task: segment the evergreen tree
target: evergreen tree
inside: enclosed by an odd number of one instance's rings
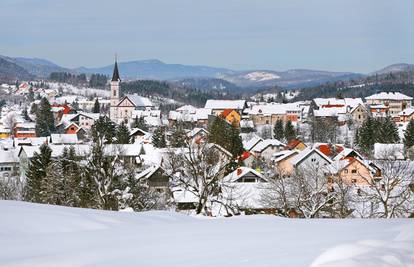
[[[177,125],[173,130],[170,139],[170,146],[176,148],[185,146],[186,142],[186,134],[182,126],[181,125]]]
[[[291,122],[292,121],[288,121],[285,123],[284,132],[284,136],[286,141],[288,142],[294,139],[296,139],[296,131],[294,127]]]
[[[41,188],[42,180],[46,178],[47,170],[52,163],[51,152],[53,151],[45,144],[40,147],[40,153],[35,152],[29,164],[29,167],[26,176],[26,183],[24,193],[24,200],[32,202],[41,203],[42,200],[40,192],[41,192]]]
[[[155,130],[153,135],[152,138],[153,145],[158,148],[164,148],[166,147],[165,132],[164,127],[157,127]]]
[[[414,144],[414,120],[412,119],[411,119],[407,126],[404,136],[404,143],[405,149],[407,149],[411,148]]]
[[[22,112],[22,117],[23,115],[24,120],[28,121],[32,121],[31,120],[28,114],[27,108],[24,108]]]
[[[130,136],[130,132],[128,128],[123,121],[117,128],[116,131],[116,143],[119,144],[129,144],[131,139]]]
[[[50,136],[51,133],[55,132],[54,118],[51,110],[51,106],[49,102],[46,98],[42,98],[39,105],[36,116],[36,124],[35,128],[37,137],[41,137]]]
[[[116,134],[116,127],[114,123],[106,116],[101,116],[92,126],[91,131],[93,142],[100,144],[98,145],[104,144],[108,144],[113,143],[114,138]]]
[[[231,143],[230,141],[230,146],[225,147],[231,154],[232,152],[233,157],[236,158],[241,155],[244,151],[244,149],[241,137],[240,136],[240,131],[238,127],[236,122],[233,122],[230,128],[230,137]]]
[[[378,126],[379,124],[381,126],[377,128],[377,136],[376,141],[380,143],[398,143],[400,138],[399,139],[398,129],[395,123],[391,118],[392,117],[386,117],[378,122]]]
[[[284,136],[285,136],[284,131],[283,121],[279,119],[278,119],[275,124],[273,129],[274,137],[274,138],[279,140],[283,140]]]
[[[148,131],[149,130],[147,125],[143,116],[139,117],[136,117],[132,127],[134,128],[138,128],[144,131]]]
[[[229,130],[229,124],[223,119],[219,117],[215,117],[213,121],[210,124],[208,128],[209,133],[208,138],[208,142],[217,144],[227,149],[228,149],[229,145],[229,140],[231,140],[231,133]]]
[[[92,112],[95,113],[100,113],[100,104],[97,98],[96,98]]]
[[[30,109],[30,114],[36,114],[38,109],[38,108],[37,104],[33,103],[32,102]]]
[[[63,188],[63,179],[60,166],[59,161],[57,162],[52,162],[46,167],[45,171],[45,175],[40,184],[40,199],[41,203],[51,204],[56,205],[62,205],[62,198],[64,193]]]
[[[376,126],[377,128],[377,123],[375,119],[368,117],[363,123],[357,132],[357,143],[358,145],[364,152],[369,154],[372,150],[376,141],[376,136],[375,131],[377,131]]]
[[[33,102],[35,100],[34,96],[34,92],[32,86],[29,88],[29,91],[27,97],[29,102]]]

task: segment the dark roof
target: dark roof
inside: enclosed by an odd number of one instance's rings
[[[117,61],[115,61],[114,71],[113,72],[112,81],[120,81],[120,78],[118,68]]]

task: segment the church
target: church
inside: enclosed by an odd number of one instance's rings
[[[122,122],[131,123],[135,119],[137,112],[135,111],[144,111],[153,110],[155,107],[151,100],[148,98],[140,96],[135,94],[131,95],[126,95],[120,98],[121,93],[120,90],[120,85],[121,81],[119,73],[117,61],[115,63],[112,78],[110,84],[110,89],[111,93],[110,100],[110,119],[114,122],[118,124]]]

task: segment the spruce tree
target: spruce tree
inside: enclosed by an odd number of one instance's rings
[[[208,137],[208,142],[211,143],[219,144],[219,145],[223,146],[224,143],[226,143],[226,138],[228,138],[227,131],[227,122],[223,120],[223,119],[219,117],[215,117],[208,127],[209,134]]]
[[[358,145],[364,152],[369,154],[372,150],[376,141],[376,136],[375,132],[379,129],[375,129],[378,125],[375,119],[368,117],[363,123],[357,132],[357,143]]]
[[[100,104],[97,98],[96,98],[92,112],[95,113],[100,113]]]
[[[130,132],[128,128],[123,121],[117,128],[116,131],[116,143],[119,144],[129,144],[131,139],[130,136]]]
[[[404,138],[404,145],[406,150],[410,149],[414,144],[414,120],[412,119],[411,119],[407,126],[407,127],[405,131]]]
[[[291,122],[292,121],[288,121],[285,123],[284,132],[284,136],[286,141],[288,142],[294,139],[296,139],[296,131],[294,127]]]
[[[160,148],[164,148],[166,147],[165,132],[164,127],[157,127],[154,132],[154,133],[152,137],[152,142],[155,147]]]
[[[387,117],[379,121],[379,123],[377,123],[381,126],[377,128],[378,131],[376,141],[380,143],[398,143],[400,138],[399,139],[398,129],[395,123],[391,118],[392,117]]]
[[[225,147],[231,154],[232,152],[233,157],[236,158],[241,155],[244,151],[244,149],[241,137],[240,136],[240,131],[238,127],[236,122],[233,122],[231,126],[230,127],[230,138],[231,142],[229,147]]]
[[[279,140],[283,140],[284,136],[285,136],[284,131],[283,121],[279,119],[278,119],[275,124],[273,129],[274,137],[274,138]]]
[[[52,163],[52,159],[51,157],[52,151],[47,145],[43,144],[40,148],[40,153],[35,152],[29,164],[29,167],[26,176],[26,183],[24,191],[24,200],[32,202],[41,203],[42,200],[41,195],[41,187],[43,179],[45,179],[47,172],[47,170]]]
[[[114,138],[116,134],[116,127],[114,123],[106,116],[101,116],[92,126],[91,130],[93,142],[100,144],[98,145],[105,144],[111,144],[114,140]]]
[[[53,114],[51,110],[51,106],[49,102],[46,98],[42,98],[39,105],[36,116],[36,127],[35,125],[36,135],[39,137],[43,137],[50,136],[51,133],[55,132],[54,118]]]
[[[41,180],[40,189],[40,199],[41,203],[51,204],[56,205],[62,205],[62,200],[64,192],[63,189],[63,179],[60,166],[59,161],[57,162],[53,162],[46,167],[45,172],[45,177]]]

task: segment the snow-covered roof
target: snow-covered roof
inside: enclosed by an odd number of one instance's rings
[[[391,144],[375,143],[374,146],[374,158],[380,160],[403,160],[405,159],[404,152],[404,144]]]
[[[104,146],[104,154],[110,156],[120,155],[125,156],[133,157],[137,157],[141,154],[142,146],[141,144],[108,144]]]
[[[314,153],[316,153],[321,157],[327,161],[328,163],[332,163],[332,160],[316,148],[309,148],[309,147],[299,152],[291,161],[293,165],[298,165],[299,163],[310,155]]]
[[[197,127],[187,132],[187,136],[192,138],[199,133],[209,134],[209,133],[206,129],[202,128],[199,128]]]
[[[245,100],[207,100],[205,106],[206,109],[232,109],[241,110],[245,108],[246,102]]]
[[[255,152],[259,152],[259,153],[266,149],[266,148],[270,146],[283,147],[286,145],[276,139],[266,139],[259,143],[251,150]]]
[[[136,174],[135,178],[138,179],[147,179],[151,177],[160,167],[160,165],[153,165],[147,168],[143,171],[137,174]]]
[[[369,96],[364,99],[368,100],[412,100],[413,98],[399,92],[383,92]]]
[[[254,124],[252,120],[244,119],[240,121],[240,128],[254,128]]]
[[[19,149],[11,149],[7,150],[0,150],[0,164],[5,163],[15,163],[19,162],[18,153]]]
[[[398,114],[400,116],[409,116],[413,114],[414,112],[414,108],[407,108],[405,109]]]
[[[343,107],[338,107],[322,108],[313,111],[314,116],[317,117],[336,117],[340,115],[341,114],[345,114],[346,112],[346,108],[345,106]]]
[[[282,115],[287,113],[287,111],[298,113],[302,112],[301,111],[301,108],[295,103],[279,104],[281,103],[271,103],[267,104],[253,105],[250,109],[246,110],[249,115],[261,115],[261,114],[265,115],[280,114]]]
[[[191,105],[185,105],[183,106],[182,106],[176,109],[176,111],[181,112],[194,112],[198,109],[197,108]]]
[[[86,144],[68,145],[58,145],[48,144],[49,147],[52,151],[52,157],[58,157],[62,155],[65,147],[68,149],[72,146],[75,150],[76,154],[80,156],[84,156],[88,154],[91,148],[91,146]],[[40,154],[40,146],[22,146],[19,152],[19,157],[22,151],[24,151],[29,159],[33,157],[35,152]]]
[[[257,144],[263,141],[263,139],[257,135],[255,134],[252,138],[243,141],[243,146],[245,150],[249,151],[254,148]]]
[[[285,150],[278,152],[272,155],[272,161],[273,159],[275,163],[280,162],[282,160],[299,153],[297,150]]]
[[[51,143],[54,144],[76,144],[79,142],[78,138],[76,134],[51,134],[50,139]]]
[[[261,174],[253,169],[246,167],[240,167],[238,168],[223,178],[224,183],[225,182],[229,182],[233,183],[237,181],[239,179],[245,176],[250,173],[259,178],[263,180],[263,181],[267,181],[267,179]]]
[[[140,96],[136,94],[130,94],[125,96],[127,98],[137,107],[153,107],[154,105],[150,99],[145,97]],[[119,101],[122,102],[122,101],[123,100]]]

